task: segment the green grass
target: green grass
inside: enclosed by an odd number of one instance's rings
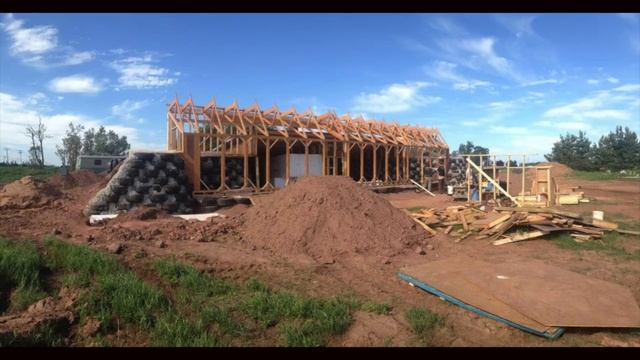
[[[46,166],[42,168],[29,166],[9,165],[0,166],[0,184],[6,184],[20,179],[26,176],[33,176],[39,179],[45,180],[59,172],[59,168],[54,166]]]
[[[371,302],[362,304],[349,295],[330,298],[313,298],[291,292],[271,289],[264,283],[254,278],[240,284],[211,276],[173,258],[157,260],[146,265],[153,272],[145,274],[145,279],[156,278],[160,284],[156,286],[141,279],[138,275],[121,264],[115,256],[90,249],[86,246],[69,244],[54,238],[45,239],[41,255],[34,243],[0,240],[0,279],[14,290],[10,304],[22,308],[47,294],[41,285],[43,272],[51,274],[55,287],[66,286],[85,289],[74,305],[79,325],[91,318],[100,320],[99,332],[88,338],[75,337],[73,343],[110,345],[107,335],[121,329],[137,334],[135,339],[147,339],[155,346],[214,346],[268,344],[294,346],[325,346],[331,337],[343,333],[353,321],[352,312],[360,308],[377,313],[389,313],[390,305]],[[0,339],[4,345],[19,346],[23,344],[50,345],[62,345],[66,329],[41,328],[24,339]]]
[[[581,180],[598,181],[615,180],[619,179],[623,179],[630,176],[630,174],[621,174],[618,172],[594,171],[587,171],[573,170],[569,175],[569,177]]]
[[[602,239],[597,239],[581,242],[577,242],[567,233],[554,234],[549,239],[555,243],[559,247],[563,249],[577,251],[587,250],[592,251],[601,251],[611,256],[623,258],[624,259],[640,261],[640,249],[632,253],[626,251],[620,243],[620,235],[615,232],[605,232]]]
[[[408,322],[412,330],[417,336],[421,338],[430,337],[434,329],[438,326],[442,324],[443,320],[441,316],[425,308],[421,308],[413,307],[407,311],[405,315]]]
[[[419,212],[425,208],[423,207],[413,207],[405,209],[411,213],[415,213]]]
[[[12,335],[14,336],[0,337],[0,347],[51,347],[62,346],[64,342],[63,330],[55,327],[53,324],[46,324],[39,327],[27,337]]]
[[[37,248],[33,242],[12,242],[0,237],[0,291],[10,292],[8,311],[20,311],[25,309],[30,305],[43,298],[47,295],[44,289],[43,270],[43,260],[39,253]],[[0,308],[0,313],[6,309]]]
[[[364,311],[377,314],[380,315],[387,315],[391,313],[392,308],[389,304],[383,303],[378,303],[371,301],[367,301],[362,304],[361,309]]]

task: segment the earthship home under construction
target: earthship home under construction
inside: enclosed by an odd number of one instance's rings
[[[300,113],[293,109],[281,111],[274,107],[262,111],[256,103],[242,110],[236,102],[226,107],[217,106],[215,99],[203,106],[194,105],[192,98],[181,104],[176,97],[168,106],[167,115],[168,150],[179,153],[185,162],[185,172],[193,186],[194,194],[259,193],[285,186],[299,176],[332,175],[350,176],[356,181],[376,187],[409,185],[409,178],[424,185],[428,182],[429,170],[438,159],[448,164],[449,150],[438,129],[398,125],[360,117],[352,118],[348,115],[339,116],[332,112],[317,115],[309,111]]]

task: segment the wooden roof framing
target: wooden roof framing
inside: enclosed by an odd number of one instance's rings
[[[242,110],[235,101],[227,107],[218,106],[214,98],[203,106],[196,106],[191,97],[182,105],[176,97],[168,106],[168,116],[172,123],[185,132],[203,132],[201,128],[207,124],[218,133],[225,133],[225,125],[234,125],[240,135],[248,135],[252,126],[258,135],[267,136],[277,136],[307,139],[313,138],[324,140],[331,138],[341,141],[351,141],[365,143],[396,144],[411,146],[419,146],[433,148],[449,148],[438,129],[412,126],[402,126],[397,123],[388,123],[371,119],[366,120],[361,116],[353,118],[348,115],[339,116],[334,112],[329,112],[322,114],[315,114],[310,110],[300,113],[293,108],[282,112],[275,106],[262,111],[256,103]],[[184,128],[188,123],[189,129]]]

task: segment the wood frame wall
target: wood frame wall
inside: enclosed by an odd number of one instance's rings
[[[366,120],[362,117],[352,118],[348,115],[339,116],[333,112],[317,115],[310,110],[299,114],[294,108],[282,112],[275,106],[262,111],[256,103],[242,110],[235,101],[227,107],[218,107],[214,99],[203,106],[195,105],[192,98],[181,104],[176,97],[167,107],[167,138],[168,150],[180,153],[184,159],[186,172],[193,185],[194,193],[223,193],[231,191],[250,192],[272,191],[274,187],[271,177],[271,152],[276,144],[284,143],[285,152],[285,186],[290,180],[290,154],[293,147],[300,142],[304,148],[304,175],[309,173],[309,147],[317,143],[322,150],[322,175],[343,175],[355,177],[360,182],[374,186],[404,184],[409,184],[409,163],[411,158],[420,159],[421,171],[434,156],[448,161],[449,147],[437,129],[408,126],[374,120]],[[204,189],[201,177],[200,159],[206,156],[220,157],[220,186],[215,189]],[[243,157],[244,183],[240,189],[231,190],[225,183],[225,160],[229,157]],[[365,151],[372,151],[373,176],[368,182],[365,176]],[[258,144],[263,145],[265,150],[264,182],[260,183]],[[351,153],[354,149],[359,152],[359,165],[358,174],[350,174]],[[249,158],[255,156],[255,183],[250,180]],[[384,166],[384,175],[378,179],[378,165]],[[396,163],[395,172],[389,173],[389,161]],[[381,148],[383,159],[377,159]],[[421,176],[421,184],[426,181]]]

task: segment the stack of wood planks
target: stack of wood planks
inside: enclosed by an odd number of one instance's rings
[[[473,235],[475,239],[491,241],[495,245],[499,245],[539,238],[555,232],[567,232],[577,242],[591,241],[602,237],[604,231],[614,231],[636,235],[640,235],[640,232],[627,231],[618,229],[618,225],[610,222],[594,220],[590,221],[582,218],[579,214],[547,208],[525,208],[496,207],[491,211],[487,212],[480,208],[469,206],[452,206],[442,209],[425,209],[419,212],[410,214],[415,221],[432,235],[440,233],[451,234],[456,238],[454,242],[459,242]],[[454,227],[459,228],[452,232]]]
[[[591,201],[584,197],[584,192],[580,191],[576,191],[581,187],[577,186],[575,187],[558,187],[556,190],[556,204],[561,205],[576,205],[580,203],[587,203]]]

